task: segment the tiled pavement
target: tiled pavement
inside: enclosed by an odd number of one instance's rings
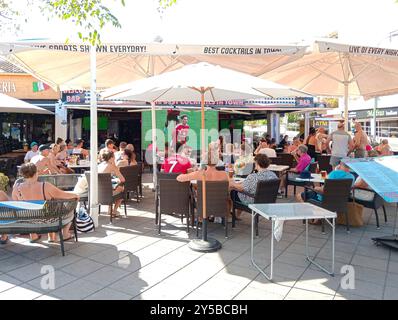
[[[59,245],[46,243],[30,244],[26,238],[16,237],[0,248],[0,299],[199,299],[324,299],[328,300],[357,299],[398,299],[398,252],[374,245],[370,239],[377,235],[390,235],[397,232],[398,223],[396,206],[387,207],[388,223],[382,224],[380,231],[376,229],[374,216],[369,209],[365,209],[366,226],[352,229],[351,233],[347,234],[343,225],[338,227],[336,233],[336,275],[332,278],[314,266],[309,266],[304,257],[305,243],[303,224],[299,221],[285,223],[282,239],[277,244],[273,283],[267,280],[250,264],[250,217],[247,213],[225,240],[222,224],[210,223],[210,235],[222,242],[223,248],[215,253],[204,254],[191,251],[186,244],[196,235],[192,230],[189,236],[178,218],[173,216],[163,216],[162,236],[158,236],[154,226],[153,192],[145,188],[143,201],[138,204],[133,201],[128,204],[128,217],[117,219],[112,226],[106,214],[100,217],[101,226],[93,233],[81,235],[78,243],[66,242],[66,257],[61,257]],[[322,234],[319,226],[310,226],[310,250],[325,265],[330,264],[330,232]],[[260,219],[260,235],[256,240],[255,250],[258,262],[264,266],[269,264],[270,223]],[[355,273],[355,289],[343,289],[341,284],[346,282],[339,270],[345,265],[353,265]],[[54,288],[49,289],[48,272],[52,267],[55,272]]]

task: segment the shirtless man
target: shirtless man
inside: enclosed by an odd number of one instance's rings
[[[354,150],[355,158],[363,158],[367,156],[366,149],[367,144],[368,146],[368,137],[364,131],[363,131],[360,123],[356,121],[355,126],[355,135],[353,140],[354,142]]]
[[[47,145],[40,145],[39,150],[39,155],[37,155],[32,158],[30,162],[36,165],[38,174],[40,175],[51,174],[55,174],[59,173],[59,172],[58,168],[53,165],[52,164],[49,157],[48,158],[50,151],[50,147]]]

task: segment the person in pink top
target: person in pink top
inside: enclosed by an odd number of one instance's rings
[[[300,173],[305,170],[305,169],[311,162],[311,158],[307,153],[308,149],[306,145],[300,145],[297,149],[293,154],[297,162],[297,166],[289,171],[294,172]]]

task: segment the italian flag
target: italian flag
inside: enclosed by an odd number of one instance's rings
[[[33,92],[37,92],[44,91],[50,88],[50,86],[40,81],[38,82],[33,82]]]

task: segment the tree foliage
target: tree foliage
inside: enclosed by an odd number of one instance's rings
[[[120,29],[121,25],[118,19],[104,3],[103,0],[18,0],[19,8],[23,1],[27,8],[32,7],[38,8],[50,19],[55,17],[67,21],[74,23],[78,28],[78,34],[79,38],[94,45],[101,42],[100,32],[105,25],[111,25]],[[17,32],[20,26],[17,18],[22,16],[21,12],[19,11],[15,1],[11,0],[0,0],[0,31],[4,32],[6,26]],[[162,12],[177,2],[177,0],[158,0],[160,13]],[[113,0],[113,3],[125,6],[125,0]],[[24,22],[27,22],[27,18],[24,17]]]

